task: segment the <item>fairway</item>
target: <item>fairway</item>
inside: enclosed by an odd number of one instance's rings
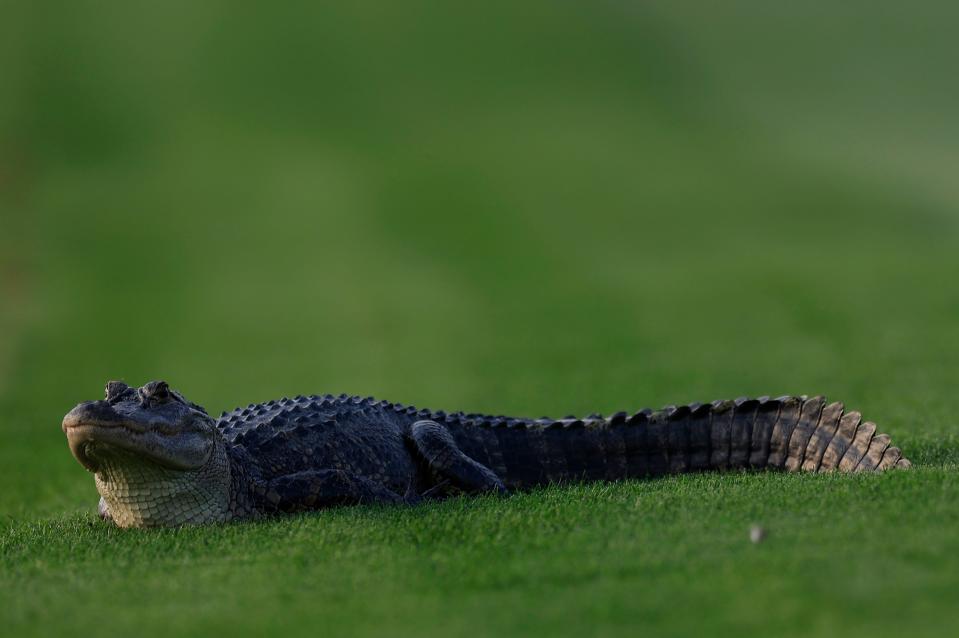
[[[944,636],[959,635],[959,137],[955,7],[812,6],[774,9],[762,2],[737,2],[703,11],[692,3],[494,3],[471,7],[423,2],[384,6],[260,8],[131,3],[106,12],[85,1],[49,10],[15,1],[0,12],[0,626],[4,636],[108,635],[443,636]],[[438,409],[528,416],[603,413],[742,396],[822,393],[875,421],[913,463],[913,470],[871,475],[704,474],[547,488],[503,497],[462,498],[405,508],[356,507],[253,523],[153,531],[113,529],[97,521],[94,479],[71,456],[59,423],[77,402],[98,398],[109,379],[164,380],[213,413],[286,395],[345,392]],[[769,532],[762,544],[748,539],[753,523]]]

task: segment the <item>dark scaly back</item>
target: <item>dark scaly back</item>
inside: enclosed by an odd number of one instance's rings
[[[412,418],[403,407],[386,402],[343,394],[338,396],[324,395],[300,396],[250,405],[221,415],[217,424],[235,458],[242,458],[248,472],[254,477],[266,480],[280,476],[304,471],[326,469],[343,469],[378,481],[402,492],[408,488],[416,466],[407,449],[404,433]]]
[[[312,469],[343,468],[405,490],[417,464],[405,439],[412,422],[430,419],[447,426],[463,453],[495,471],[510,487],[520,489],[555,482],[632,478],[717,469],[758,468],[815,471],[870,471],[911,465],[871,421],[863,423],[858,412],[846,412],[842,403],[827,404],[823,397],[790,396],[727,400],[600,416],[531,419],[435,411],[343,394],[288,398],[252,405],[222,414],[217,424],[229,446],[242,448],[243,458],[252,460],[257,475],[266,478]]]

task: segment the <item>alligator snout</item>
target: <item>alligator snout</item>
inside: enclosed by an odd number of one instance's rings
[[[65,433],[71,428],[87,425],[94,425],[102,427],[107,427],[120,424],[121,418],[107,401],[98,400],[80,403],[66,414],[62,422],[62,428]]]

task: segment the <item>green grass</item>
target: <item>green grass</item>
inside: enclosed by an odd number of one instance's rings
[[[907,477],[696,476],[627,484],[550,489],[506,499],[459,500],[404,510],[356,508],[274,522],[155,532],[122,532],[80,517],[19,525],[5,536],[2,550],[9,555],[2,584],[19,588],[8,618],[16,628],[44,628],[42,620],[51,608],[88,609],[71,623],[72,631],[98,633],[106,622],[117,635],[137,633],[143,624],[203,636],[217,629],[246,634],[331,633],[426,635],[520,634],[579,635],[647,630],[677,636],[700,632],[707,618],[716,634],[803,635],[855,630],[881,634],[945,631],[939,602],[953,597],[956,541],[943,548],[937,528],[955,527],[955,473],[921,470]],[[760,546],[749,543],[744,521],[763,520],[771,534]],[[930,483],[942,488],[929,495]]]
[[[712,8],[676,3],[496,3],[475,7],[423,3],[386,6],[237,8],[232,6],[129,3],[109,10],[74,1],[56,9],[11,2],[0,14],[0,543],[0,623],[5,635],[206,635],[223,628],[237,635],[637,635],[950,635],[959,631],[959,481],[959,286],[959,192],[954,175],[959,157],[953,6],[814,6],[790,9],[743,1]],[[94,521],[94,482],[71,457],[58,426],[64,412],[115,377],[135,383],[162,377],[212,412],[288,394],[345,391],[445,409],[533,415],[602,412],[747,395],[823,392],[878,422],[916,465],[914,471],[872,476],[701,475],[607,485],[560,487],[498,499],[459,500],[408,509],[353,508],[256,524],[146,532],[113,530]],[[747,540],[753,522],[770,530],[759,546]]]

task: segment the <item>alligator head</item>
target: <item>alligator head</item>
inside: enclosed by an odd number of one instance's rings
[[[82,465],[95,473],[105,459],[118,454],[138,456],[145,461],[170,469],[185,471],[196,469],[207,462],[212,452],[214,435],[213,421],[202,408],[187,401],[162,381],[151,382],[140,388],[132,388],[119,381],[110,381],[106,387],[105,400],[85,402],[78,405],[65,416],[62,426],[73,454]]]
[[[74,457],[87,469],[96,474],[96,484],[110,516],[120,526],[220,521],[229,504],[229,469],[222,442],[212,419],[203,408],[190,402],[163,381],[153,381],[139,388],[130,387],[118,380],[107,383],[105,399],[80,403],[63,418],[62,427]]]

